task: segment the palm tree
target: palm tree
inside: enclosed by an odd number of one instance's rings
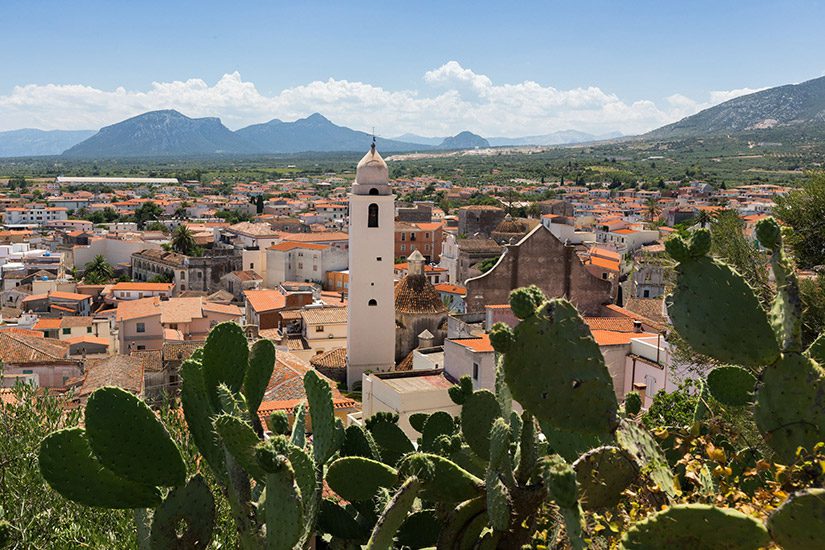
[[[87,263],[84,270],[83,279],[87,284],[103,284],[111,281],[114,277],[114,271],[111,265],[102,255],[97,255],[91,262]]]
[[[174,231],[172,235],[171,242],[172,250],[178,253],[191,256],[197,247],[193,234],[186,225],[180,224]]]
[[[646,206],[646,211],[648,219],[651,222],[658,220],[661,210],[658,202],[655,198],[647,199]]]
[[[712,220],[712,216],[705,209],[700,210],[695,219],[696,223],[698,223],[701,228],[705,228],[709,225]]]

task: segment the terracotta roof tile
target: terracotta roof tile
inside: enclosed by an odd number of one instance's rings
[[[67,361],[68,345],[58,340],[32,337],[13,333],[3,330],[0,334],[0,361],[7,364],[44,363]]]
[[[135,357],[123,355],[116,355],[97,362],[89,362],[82,385],[77,394],[82,397],[87,396],[96,389],[106,386],[116,386],[139,395],[143,393],[144,383],[144,368],[142,359]]]
[[[254,311],[258,313],[272,311],[284,308],[286,305],[286,297],[277,290],[264,289],[258,290],[249,290],[243,291],[247,301]]]
[[[340,307],[324,307],[322,308],[306,308],[301,311],[301,315],[304,319],[305,323],[310,324],[324,324],[347,323],[347,309]]]
[[[394,301],[396,311],[404,313],[442,313],[447,311],[447,308],[441,299],[438,293],[425,275],[407,275],[400,280],[396,285],[394,291]]]

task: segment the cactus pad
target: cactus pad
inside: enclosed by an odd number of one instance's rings
[[[39,466],[42,475],[52,488],[68,499],[87,506],[122,509],[131,508],[144,508],[156,506],[161,502],[160,493],[156,487],[138,483],[119,477],[106,468],[96,459],[88,442],[85,431],[81,428],[71,428],[53,432],[42,441],[39,453]]]
[[[505,377],[513,398],[541,422],[563,430],[593,434],[608,434],[615,428],[617,407],[612,379],[605,365],[602,353],[573,304],[563,299],[552,299],[537,310],[536,314],[522,321],[514,330],[514,340],[502,360]]]
[[[540,288],[535,285],[528,286],[516,289],[511,292],[509,298],[509,303],[514,315],[520,319],[525,319],[533,315],[538,307],[545,301],[545,297]]]
[[[370,433],[376,444],[382,461],[388,464],[395,464],[406,454],[414,451],[415,449],[412,443],[403,431],[396,423],[383,421],[384,422],[374,422],[369,426]]]
[[[424,548],[436,545],[441,527],[441,523],[434,510],[430,509],[425,509],[413,513],[409,515],[399,529],[397,535],[398,544],[402,547],[415,548]]]
[[[327,381],[319,377],[314,371],[310,370],[306,374],[303,380],[309,406],[313,436],[313,449],[315,463],[319,466],[325,463],[338,449],[343,442],[344,437],[343,428],[339,426],[336,422],[334,413],[331,389]]]
[[[303,512],[303,505],[293,477],[294,473],[288,460],[283,457],[278,457],[283,459],[276,462],[277,468],[267,468],[269,472],[266,479],[266,497],[263,513],[267,527],[266,534],[267,550],[292,550],[298,543],[304,533]]]
[[[266,474],[257,461],[255,448],[260,441],[252,428],[245,422],[237,417],[221,413],[214,421],[214,429],[220,437],[226,449],[243,469],[259,482],[263,482]]]
[[[185,486],[174,488],[155,511],[153,517],[150,540],[151,548],[169,550],[197,550],[207,548],[211,539],[215,518],[215,508],[212,494],[203,478],[199,474],[192,477]],[[185,523],[185,528],[181,534],[176,534],[181,521]]]
[[[708,375],[706,385],[711,395],[718,401],[724,405],[733,406],[743,406],[752,402],[756,379],[748,370],[735,366],[723,366],[713,369]]]
[[[390,488],[396,485],[398,481],[398,473],[395,469],[380,462],[362,457],[349,456],[337,459],[329,465],[326,476],[326,481],[333,490],[344,499],[353,502],[369,500],[377,493],[380,488]]]
[[[207,392],[203,377],[203,368],[201,364],[191,360],[183,361],[180,371],[180,375],[183,381],[181,388],[181,401],[187,425],[194,441],[198,449],[217,476],[223,480],[226,476],[224,452],[213,429],[212,421],[214,414]]]
[[[494,394],[486,390],[480,390],[467,397],[461,411],[461,429],[465,440],[471,449],[481,458],[488,459],[490,451],[490,430],[496,418],[501,417],[501,409]]]
[[[677,267],[677,286],[667,300],[668,313],[676,330],[694,350],[723,362],[751,367],[759,367],[772,362],[778,357],[779,351],[776,339],[765,312],[761,307],[752,289],[742,277],[727,265],[707,257],[685,259]]]
[[[414,413],[410,415],[408,420],[413,429],[414,429],[420,433],[422,432],[425,424],[430,414],[424,413]]]
[[[249,353],[248,362],[243,381],[243,392],[252,417],[256,415],[273,372],[276,358],[276,352],[273,343],[267,339],[262,339],[255,342]]]
[[[290,433],[289,419],[286,413],[282,411],[275,411],[267,419],[267,427],[273,434],[280,435],[286,435]]]
[[[163,425],[145,403],[134,395],[120,388],[106,387],[94,390],[87,402],[85,416],[86,433],[91,447],[101,464],[119,476],[129,480],[148,485],[173,486],[182,485],[186,479],[186,469],[180,451]]]
[[[767,546],[770,542],[767,531],[761,522],[736,510],[719,508],[702,504],[684,504],[674,506],[654,514],[630,528],[622,538],[622,548],[628,550],[659,550],[664,548],[685,549],[753,550]]]
[[[788,353],[778,362],[765,368],[756,394],[755,417],[756,423],[766,442],[775,452],[779,460],[787,464],[793,461],[798,447],[803,447],[811,451],[816,443],[825,440],[825,372],[816,362],[801,354]]]
[[[425,423],[423,428],[421,442],[421,449],[429,452],[435,450],[435,443],[437,438],[442,435],[452,435],[455,431],[455,423],[451,415],[444,411],[439,411],[430,414]]]
[[[676,486],[673,473],[661,448],[651,434],[642,426],[634,422],[623,421],[616,433],[616,437],[621,447],[629,453],[641,468],[642,472],[648,474],[652,481],[656,483],[663,492],[671,498],[677,497],[679,491]]]
[[[582,507],[589,510],[595,510],[613,506],[618,503],[623,491],[638,478],[639,472],[638,466],[628,452],[616,447],[605,446],[593,449],[583,455],[573,463],[580,492]]]
[[[780,545],[784,550],[814,550],[822,548],[825,537],[825,489],[817,488],[799,491],[793,494],[777,509],[770,515],[767,521],[767,527],[774,541]]]
[[[420,481],[415,477],[410,477],[401,486],[387,505],[375,526],[366,547],[369,550],[388,550],[392,548],[395,535],[403,523],[414,504],[420,487]]]
[[[218,324],[210,331],[203,349],[203,377],[213,408],[220,410],[221,404],[216,390],[220,384],[225,384],[232,392],[239,392],[242,386],[247,368],[249,351],[247,341],[242,328],[235,322],[224,322]]]
[[[321,532],[329,534],[336,538],[360,541],[368,536],[369,532],[357,521],[349,511],[335,502],[329,499],[325,499],[321,502],[318,520],[318,527]]]
[[[398,466],[399,474],[403,477],[414,475],[421,477],[422,485],[422,491],[421,498],[425,500],[448,503],[465,501],[479,495],[483,484],[482,480],[463,469],[450,460],[438,455],[426,453],[411,453],[402,459]],[[421,472],[421,463],[426,463],[430,471],[425,474]]]
[[[344,442],[340,451],[342,456],[358,456],[368,458],[374,460],[380,460],[380,456],[375,442],[370,434],[360,426],[354,424],[346,427]]]

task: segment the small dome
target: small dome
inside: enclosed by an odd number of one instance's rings
[[[376,149],[375,143],[373,143],[368,153],[359,162],[356,169],[356,176],[355,185],[386,185],[388,182],[388,166]]]
[[[417,314],[434,314],[447,312],[447,308],[438,293],[425,275],[416,275],[408,274],[396,284],[394,291],[395,312]]]

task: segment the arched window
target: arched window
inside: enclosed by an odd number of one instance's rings
[[[378,195],[379,193],[378,189],[373,187],[373,188],[370,189],[369,194],[370,195]]]
[[[378,227],[378,205],[375,203],[371,203],[368,208],[368,227],[372,228],[373,227]]]
[[[368,303],[368,306],[377,306],[377,301],[374,299],[370,299]]]

